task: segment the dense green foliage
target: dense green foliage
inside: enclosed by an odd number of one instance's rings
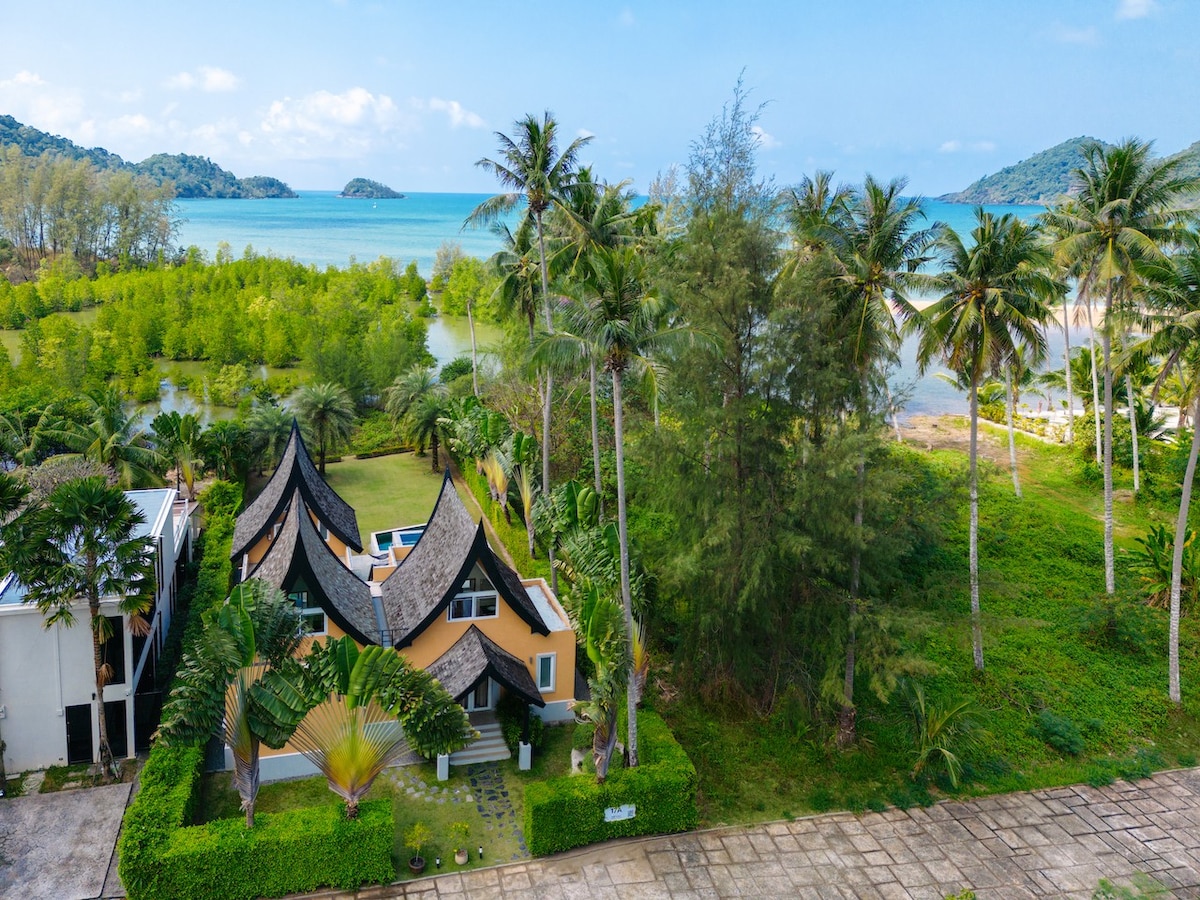
[[[1042,204],[1054,201],[1078,188],[1072,181],[1072,171],[1083,163],[1082,146],[1095,138],[1080,136],[1063,142],[995,173],[980,179],[961,191],[941,196],[939,200],[950,202],[980,204]]]
[[[185,198],[239,199],[293,198],[297,196],[288,185],[278,179],[262,176],[240,179],[207,158],[185,154],[170,155],[159,153],[151,156],[132,167],[134,172],[151,178],[157,183],[173,183],[176,197]]]
[[[86,160],[100,169],[117,169],[128,165],[121,157],[101,148],[86,149],[65,138],[49,134],[33,127],[21,123],[9,115],[0,115],[0,147],[15,146],[23,155],[38,156],[48,152],[67,159]]]
[[[612,769],[603,785],[586,778],[566,776],[526,785],[524,836],[532,854],[545,855],[613,838],[684,831],[694,828],[698,822],[696,804],[696,770],[661,718],[652,712],[639,712],[639,723],[641,764],[636,769]],[[633,818],[609,823],[604,820],[605,808],[634,804],[637,813]]]
[[[345,198],[364,199],[403,199],[404,195],[379,182],[359,177],[352,179],[346,184],[338,196]]]

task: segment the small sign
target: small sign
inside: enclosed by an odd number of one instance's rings
[[[633,804],[627,804],[616,807],[605,808],[604,815],[605,822],[616,822],[635,818],[636,814],[636,806]]]

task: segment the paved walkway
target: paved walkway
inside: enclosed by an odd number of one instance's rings
[[[937,900],[970,888],[980,900],[1022,900],[1037,897],[1090,898],[1101,877],[1126,885],[1137,872],[1148,874],[1178,898],[1200,898],[1200,769],[1164,773],[1133,784],[1121,782],[1105,788],[1078,786],[856,816],[843,813],[770,824],[608,844],[564,855],[467,873],[365,889],[357,897],[471,900],[622,898],[724,898],[728,897],[883,898]],[[312,896],[349,898],[356,895],[332,892]]]
[[[18,797],[0,801],[0,898],[54,898],[58,900],[88,900],[102,895],[121,821],[132,786],[127,783],[92,788]]]

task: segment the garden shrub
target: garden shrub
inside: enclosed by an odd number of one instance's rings
[[[694,828],[698,820],[696,801],[697,775],[693,765],[664,722],[657,714],[642,710],[638,715],[640,765],[634,769],[613,768],[606,783],[600,784],[585,776],[566,776],[529,784],[525,790],[525,835],[530,852],[535,855],[545,855],[613,838],[684,831]],[[610,823],[604,821],[604,809],[632,803],[636,808],[635,818]]]
[[[524,728],[526,709],[526,704],[513,694],[505,694],[497,704],[495,711],[501,730],[502,735],[511,753],[517,755]],[[538,749],[543,745],[545,737],[545,725],[541,718],[531,713],[529,717],[529,742],[532,749]]]
[[[1042,710],[1038,715],[1036,724],[1033,730],[1037,737],[1059,752],[1075,756],[1084,750],[1084,740],[1077,725],[1068,718],[1060,716],[1049,710]]]

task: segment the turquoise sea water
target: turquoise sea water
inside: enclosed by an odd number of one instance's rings
[[[293,200],[179,200],[177,205],[184,220],[177,241],[182,246],[196,245],[212,260],[220,242],[228,243],[234,255],[239,257],[248,245],[260,252],[319,266],[345,266],[353,259],[363,264],[384,255],[406,262],[415,259],[422,274],[429,278],[436,250],[444,241],[458,242],[467,255],[487,257],[500,247],[499,238],[487,229],[462,229],[463,222],[473,209],[490,195],[414,193],[401,200],[340,200],[333,191],[306,191]],[[914,341],[909,340],[901,350],[901,367],[892,380],[895,391],[908,396],[903,416],[966,412],[964,395],[930,374],[917,376]],[[974,225],[974,210],[972,206],[925,201],[927,223],[943,222],[966,236]],[[434,329],[440,342],[434,354],[445,360],[470,350],[464,330]],[[1043,210],[1036,206],[990,206],[985,209],[996,214],[1009,213],[1028,220]],[[1052,331],[1049,337],[1054,360],[1062,357],[1062,331]],[[1084,336],[1072,335],[1073,344]]]

